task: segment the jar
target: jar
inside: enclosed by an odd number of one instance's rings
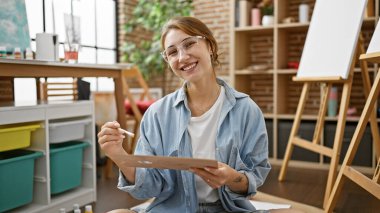
[[[7,53],[6,48],[5,46],[0,46],[0,58],[6,58],[7,57]]]
[[[16,47],[14,50],[14,54],[12,55],[14,55],[14,59],[22,59],[21,47],[20,49],[20,47]]]
[[[31,49],[30,48],[26,48],[25,53],[25,59],[29,60],[33,60],[34,58],[33,57],[33,53]]]

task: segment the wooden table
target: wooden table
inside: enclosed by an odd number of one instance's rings
[[[33,77],[35,78],[44,77],[106,77],[113,78],[115,85],[114,92],[117,111],[117,120],[120,124],[122,128],[126,129],[126,123],[124,103],[122,79],[122,71],[133,67],[129,64],[115,64],[111,65],[89,64],[71,64],[56,62],[52,62],[33,60],[0,59],[0,77]],[[106,173],[108,177],[112,176],[112,167],[108,166],[113,163],[108,160]]]

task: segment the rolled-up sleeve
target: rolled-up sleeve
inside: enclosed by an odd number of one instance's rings
[[[235,165],[229,165],[239,172],[244,174],[248,180],[248,188],[247,193],[243,194],[234,192],[225,186],[221,188],[222,199],[229,205],[225,206],[230,211],[241,211],[244,209],[249,209],[249,203],[246,199],[257,193],[257,188],[263,184],[271,168],[268,158],[268,138],[264,118],[258,106],[253,102],[252,104],[248,104],[244,107],[240,108],[243,118],[241,122],[237,122],[241,125],[241,144],[234,145],[238,147],[236,151],[238,153],[231,155],[237,157],[232,161]]]
[[[254,102],[249,109],[247,117],[252,119],[246,119],[246,123],[244,132],[243,141],[240,151],[241,160],[243,165],[245,165],[245,168],[238,168],[238,171],[243,171],[247,177],[249,181],[249,185],[247,193],[247,196],[251,196],[256,194],[257,188],[261,186],[264,182],[271,168],[268,158],[268,137],[264,118],[262,113],[258,106]]]
[[[161,196],[168,194],[173,190],[173,182],[171,178],[170,174],[168,170],[149,168],[136,168],[135,183],[133,184],[129,183],[121,172],[119,172],[118,188],[129,193],[134,197],[138,199],[146,199],[154,197]],[[159,129],[153,125],[154,120],[153,112],[148,109],[148,110],[144,115],[142,122],[141,121],[140,135],[135,152],[136,155],[156,155],[155,150],[156,152],[157,148],[153,149],[152,146],[157,146],[160,140],[159,133]],[[154,141],[153,144],[150,142]]]

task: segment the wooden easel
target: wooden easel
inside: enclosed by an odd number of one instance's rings
[[[340,77],[320,78],[301,78],[293,77],[294,81],[304,82],[302,91],[295,117],[284,158],[279,177],[279,181],[283,181],[285,178],[289,161],[291,157],[294,146],[296,146],[327,156],[331,158],[327,182],[324,199],[324,205],[326,205],[328,199],[337,174],[337,170],[344,131],[346,120],[347,109],[349,103],[352,84],[354,71],[354,67],[355,63],[352,63],[350,73],[348,79],[341,79]],[[322,89],[322,99],[315,129],[312,141],[308,141],[297,136],[301,121],[303,112],[306,102],[311,83],[316,82],[325,84]],[[322,135],[327,107],[329,93],[333,84],[343,84],[343,88],[340,105],[336,132],[335,135],[333,148],[327,147],[320,144],[320,140]],[[379,140],[378,130],[373,130],[378,128],[375,114],[372,114],[371,119],[371,128],[374,141],[375,140]],[[365,89],[369,87],[369,76],[367,66],[361,62],[363,81],[365,85]],[[362,50],[363,48],[362,42],[358,42],[358,50]]]
[[[279,176],[279,181],[283,181],[285,178],[289,161],[291,157],[294,146],[296,146],[327,156],[331,158],[326,188],[324,198],[324,206],[326,206],[335,179],[337,175],[337,170],[346,120],[346,115],[350,97],[355,65],[354,61],[352,61],[348,73],[347,78],[343,78],[341,75],[332,75],[312,77],[299,77],[298,75],[292,80],[304,83],[301,95],[297,109],[294,122],[291,131],[281,170]],[[305,140],[297,136],[306,102],[311,83],[323,83],[321,98],[320,108],[312,141]],[[322,131],[324,126],[329,93],[333,84],[343,84],[343,88],[340,105],[336,132],[335,135],[333,148],[327,147],[320,144],[320,140],[322,135]],[[361,62],[362,74],[364,84],[366,88],[370,87],[367,63]],[[375,140],[379,140],[378,129],[375,114],[372,114],[371,119],[371,128],[374,141]],[[356,59],[359,54],[364,53],[363,40],[359,38],[354,56],[350,59]],[[315,10],[317,6],[319,6],[318,11],[313,12],[313,17],[317,15],[317,20],[325,11],[329,12],[326,5],[316,5]],[[316,21],[320,28],[324,24],[328,24],[327,17],[322,17],[322,21]],[[317,48],[314,46],[310,45],[308,51],[312,48]],[[318,27],[313,27],[314,33]],[[347,18],[350,15],[344,14]],[[351,7],[355,4],[351,2]],[[365,4],[361,4],[360,6],[365,6]],[[315,12],[319,12],[319,14],[314,14]],[[310,28],[313,26],[311,22]],[[309,36],[310,30],[309,28],[308,36]]]
[[[348,178],[360,186],[379,199],[380,199],[380,148],[379,131],[377,128],[377,139],[374,135],[375,128],[373,124],[373,120],[376,119],[374,107],[380,90],[380,70],[379,68],[371,90],[369,80],[365,88],[368,97],[361,116],[347,152],[335,183],[333,187],[325,209],[326,212],[332,212],[340,195],[345,179]],[[354,158],[369,119],[370,119],[373,137],[374,146],[376,151],[376,155],[378,159],[372,180],[350,166]],[[368,61],[376,63],[380,63],[380,51],[379,52],[367,54],[362,54],[359,58],[363,61]],[[380,34],[380,23],[375,30]],[[375,33],[372,39],[378,39]],[[377,48],[380,50],[380,47]]]

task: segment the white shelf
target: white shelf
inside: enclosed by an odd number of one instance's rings
[[[73,209],[73,204],[77,203],[81,206],[96,201],[96,171],[95,148],[96,145],[95,138],[94,106],[92,101],[67,101],[65,102],[44,102],[14,103],[2,104],[0,107],[0,125],[12,124],[34,123],[38,123],[42,127],[32,132],[31,139],[31,146],[27,149],[40,151],[44,153],[41,158],[36,159],[33,186],[33,201],[29,204],[10,210],[9,212],[47,213],[56,212],[62,207],[69,211]],[[70,121],[87,119],[89,121],[85,127],[84,141],[88,142],[90,146],[85,148],[83,152],[82,171],[82,182],[79,187],[51,196],[50,189],[50,171],[49,128],[49,123],[58,119]]]

